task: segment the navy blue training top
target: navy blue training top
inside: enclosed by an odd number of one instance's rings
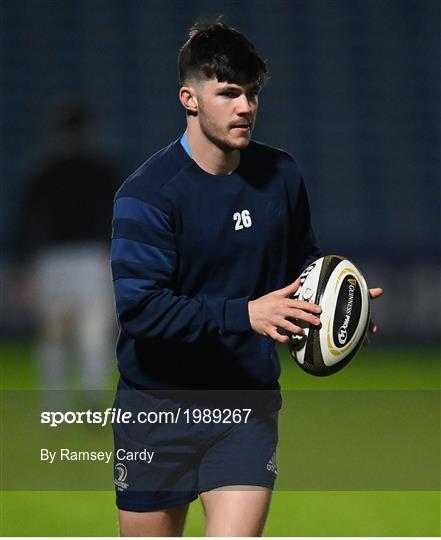
[[[312,231],[307,196],[301,174],[294,160],[285,152],[253,141],[242,151],[239,167],[230,175],[213,175],[202,170],[188,154],[178,139],[143,163],[122,185],[115,197],[112,243],[112,268],[117,312],[120,330],[117,348],[118,367],[124,381],[137,388],[230,389],[277,389],[280,367],[273,340],[251,331],[247,302],[291,283],[309,263],[321,256]]]

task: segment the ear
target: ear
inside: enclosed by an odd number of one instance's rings
[[[182,86],[179,91],[179,98],[182,105],[188,112],[194,114],[198,112],[198,103],[196,94],[194,88],[191,86]]]

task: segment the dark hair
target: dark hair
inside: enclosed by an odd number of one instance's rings
[[[213,22],[205,20],[197,22],[190,30],[188,39],[179,52],[178,60],[179,74],[179,81],[181,85],[194,78],[199,79],[204,77],[208,79],[216,78],[221,82],[228,82],[241,85],[256,83],[260,88],[268,77],[268,71],[264,60],[258,55],[254,46],[242,33],[224,23],[220,16]]]

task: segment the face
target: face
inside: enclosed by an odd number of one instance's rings
[[[243,86],[226,82],[220,82],[216,79],[199,81],[193,87],[196,95],[198,108],[197,117],[202,132],[209,140],[225,151],[231,151],[245,148],[249,143],[257,114],[259,88],[255,84]]]

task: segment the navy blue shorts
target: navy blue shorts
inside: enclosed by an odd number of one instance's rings
[[[154,394],[147,391],[132,389],[120,381],[114,404],[120,415],[119,421],[113,423],[114,440],[115,444],[114,461],[116,500],[119,509],[142,512],[164,509],[188,503],[196,499],[200,493],[217,488],[237,485],[260,486],[272,489],[277,475],[275,458],[278,436],[277,422],[278,408],[263,409],[255,406],[257,402],[262,403],[262,398],[254,393],[252,401],[243,398],[239,401],[229,396],[218,401],[211,392],[209,402],[193,394],[190,399],[166,393]],[[125,422],[120,420],[125,413]]]

